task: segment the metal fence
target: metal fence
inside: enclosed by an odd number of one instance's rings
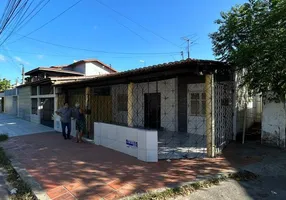
[[[207,140],[206,133],[208,128],[206,115],[211,116],[213,121],[212,127],[214,135],[214,141],[218,153],[225,146],[232,136],[232,82],[220,82],[216,81],[208,85],[205,84],[205,77],[201,76],[199,81],[192,81],[193,77],[175,77],[164,80],[148,81],[137,83],[113,85],[95,88],[91,88],[90,101],[91,112],[89,122],[90,135],[92,138],[93,128],[93,122],[103,122],[132,127],[158,130],[158,147],[159,159],[173,159],[188,158],[205,157],[207,152]],[[77,94],[72,91],[70,98],[71,103],[80,102],[84,102],[86,97],[82,94]],[[208,107],[214,113],[205,113]]]

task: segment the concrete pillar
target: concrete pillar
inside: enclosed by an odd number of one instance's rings
[[[85,90],[85,108],[87,113],[86,116],[86,129],[87,133],[86,133],[88,138],[90,138],[91,123],[90,120],[90,106],[91,108],[90,99],[91,91],[90,87],[86,87]]]
[[[206,103],[206,129],[207,149],[207,156],[210,157],[214,157],[215,155],[215,145],[214,118],[214,82],[213,75],[211,74],[207,74],[205,77],[205,83]]]
[[[233,140],[236,140],[237,130],[237,105],[238,107],[237,102],[237,90],[238,86],[237,81],[237,74],[235,71],[234,77],[233,92],[233,103],[232,101],[233,105]]]
[[[56,87],[53,87],[54,101],[54,114],[53,112],[54,118],[54,128],[56,128],[56,125],[55,112],[56,111],[58,110],[58,94],[56,94]]]
[[[133,83],[129,83],[128,86],[128,100],[127,104],[128,108],[128,125],[129,127],[133,127],[133,91],[134,85]]]

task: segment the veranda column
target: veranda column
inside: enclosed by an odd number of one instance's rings
[[[207,149],[207,156],[210,157],[214,157],[215,155],[215,144],[214,125],[214,79],[212,74],[207,74],[205,77],[205,83],[206,103],[206,129]]]
[[[87,113],[86,116],[86,125],[87,137],[90,138],[90,126],[91,128],[90,123],[90,106],[91,108],[90,103],[90,87],[86,87],[85,90],[85,108]]]
[[[133,91],[134,85],[132,82],[128,84],[128,103],[127,101],[128,105],[127,103],[128,108],[127,106],[128,112],[128,125],[129,127],[133,127]]]

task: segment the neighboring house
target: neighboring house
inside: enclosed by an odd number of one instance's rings
[[[282,103],[270,102],[265,100],[263,106],[262,124],[261,141],[263,143],[282,148],[286,148],[286,105]]]
[[[64,69],[79,72],[86,75],[86,76],[101,75],[113,73],[116,73],[117,71],[109,66],[96,59],[87,59],[89,60],[84,60],[76,61],[73,63],[62,68]]]
[[[158,130],[158,138],[153,143],[158,140],[159,148],[152,151],[157,151],[160,159],[194,157],[204,157],[207,152],[207,141],[208,132],[212,131],[213,143],[211,148],[216,147],[216,153],[219,153],[224,146],[232,139],[235,132],[233,129],[233,120],[234,102],[233,98],[234,76],[230,66],[224,63],[215,61],[186,59],[181,61],[161,64],[153,66],[111,74],[107,76],[103,75],[87,80],[81,80],[75,83],[72,82],[55,84],[57,88],[61,88],[62,93],[58,94],[58,99],[68,99],[71,104],[78,102],[88,109],[87,122],[88,133],[90,138],[95,138],[96,143],[101,140],[94,133],[94,122],[100,122],[109,124],[113,124],[120,127],[130,127],[142,130]],[[109,133],[108,129],[104,129],[106,137],[101,144],[117,150],[119,143],[123,148],[129,145],[136,145],[136,141],[137,135],[131,142],[123,136],[117,135],[115,138],[109,134],[114,134],[112,131]],[[124,133],[135,137],[137,129],[130,129],[126,128]],[[116,139],[121,138],[121,142],[114,142]]]
[[[58,110],[57,103],[57,94],[59,91],[55,89],[54,84],[71,81],[73,82],[78,81],[84,79],[89,79],[93,77],[99,73],[105,73],[105,74],[116,71],[99,61],[95,60],[90,61],[81,61],[65,66],[40,67],[32,70],[25,73],[25,75],[30,77],[26,77],[26,83],[18,87],[18,98],[19,102],[18,109],[18,116],[23,119],[36,123],[39,123],[47,126],[54,127],[54,121],[53,117],[55,110]],[[60,107],[62,106],[65,100],[66,99],[62,100]]]

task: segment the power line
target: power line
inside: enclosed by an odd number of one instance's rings
[[[170,54],[175,54],[179,52],[163,52],[165,53],[159,52],[152,52],[148,53],[144,52],[141,53],[137,52],[138,53],[130,52],[116,52],[100,50],[94,50],[82,48],[73,47],[59,44],[49,42],[45,41],[44,41],[30,37],[22,35],[17,33],[19,35],[24,37],[25,38],[42,43],[43,43],[59,47],[71,49],[85,51],[98,53],[113,54],[123,54],[138,55],[142,55],[155,54],[159,55]]]
[[[24,23],[26,24],[24,24],[17,29],[17,31],[18,31],[29,22],[44,8],[50,1],[51,0],[46,0],[48,1],[44,4],[42,6],[39,10],[35,12],[36,13],[32,15],[32,14],[36,9],[37,7],[41,5],[44,1],[42,1],[39,3],[38,4],[28,16],[27,15],[23,21],[25,21],[30,15],[31,17]]]
[[[121,15],[123,17],[136,24],[147,31],[150,32],[156,36],[166,41],[175,46],[179,48],[181,48],[181,47],[169,40],[162,36],[158,34],[146,27],[142,25],[130,18],[116,10],[112,8],[106,4],[98,0],[96,0],[98,3],[102,5],[111,10],[119,15]]]
[[[124,27],[128,30],[136,35],[146,42],[148,42],[146,39],[136,32],[131,29],[127,26],[120,22],[118,22],[120,21],[115,18],[113,18],[114,20],[115,21],[119,24]]]
[[[20,69],[21,71],[21,69],[18,65],[14,60],[12,56],[10,55],[9,51],[8,51],[4,48],[2,46],[3,53],[9,58],[8,61],[13,67],[17,68],[18,73]]]
[[[10,32],[6,38],[5,37],[0,45],[1,46],[12,35],[17,28],[18,30],[28,23],[34,17],[45,7],[50,0],[42,0],[33,8],[31,12],[29,12],[30,9],[35,1],[36,0],[12,0],[14,1],[9,0],[3,13],[1,20],[0,34],[8,27],[10,26],[11,31]],[[41,6],[42,2],[45,5]],[[39,11],[37,9],[40,7]]]
[[[80,0],[70,6],[59,14],[45,23],[39,27],[35,29],[27,34],[25,36],[28,36],[43,28],[44,27],[58,18],[68,11],[74,7],[82,1],[84,0]],[[24,36],[23,36],[20,38],[19,38],[16,40],[8,44],[11,44],[15,42],[24,38]]]
[[[74,58],[78,56],[79,55],[67,55],[51,54],[40,53],[28,52],[21,51],[10,49],[6,49],[7,51],[12,52],[16,52],[21,54],[36,55],[48,56],[61,57],[69,57]],[[141,57],[141,55],[132,55],[134,56],[120,57],[111,57],[114,58],[130,58]],[[168,54],[164,54],[161,56],[170,56],[177,55],[180,53],[172,53]],[[159,55],[157,55],[145,55],[145,57],[155,57]],[[100,57],[102,57],[101,55]]]

